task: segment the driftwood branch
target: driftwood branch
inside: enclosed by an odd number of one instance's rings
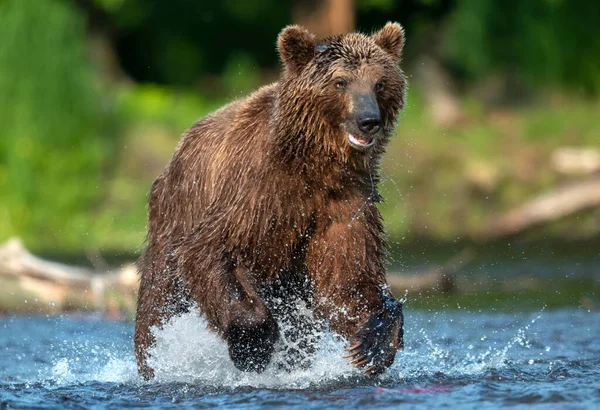
[[[92,250],[87,251],[88,258],[94,263],[95,269],[67,265],[43,259],[34,255],[27,250],[19,239],[12,239],[0,246],[0,286],[15,284],[21,293],[13,301],[17,306],[11,306],[6,300],[0,304],[0,311],[19,311],[28,312],[32,305],[26,299],[38,301],[37,307],[44,311],[63,311],[67,309],[79,309],[99,311],[111,316],[122,317],[122,310],[126,310],[131,314],[134,310],[138,284],[137,272],[134,265],[129,265],[116,271],[110,271],[99,253]],[[422,272],[390,273],[388,277],[389,284],[397,295],[401,295],[408,291],[412,292],[431,291],[449,292],[456,289],[454,275],[474,258],[474,254],[469,248],[450,259],[446,264],[434,267]],[[114,299],[121,299],[116,305]]]
[[[533,227],[585,210],[600,207],[600,176],[587,179],[542,195],[504,214],[494,218],[476,235],[476,239],[483,240],[513,236]]]
[[[456,285],[455,274],[461,270],[473,260],[475,256],[475,252],[470,248],[466,248],[462,251],[454,256],[443,265],[433,267],[421,272],[404,272],[388,273],[387,278],[388,282],[393,291],[398,295],[400,295],[407,291],[419,293],[425,291],[452,292],[456,290]]]
[[[552,152],[551,160],[552,168],[558,172],[569,175],[589,175],[595,173],[600,172],[600,150],[590,147],[561,147]]]
[[[136,269],[132,264],[116,271],[105,271],[99,272],[83,267],[76,267],[42,259],[30,253],[23,245],[19,239],[12,239],[0,246],[0,279],[17,283],[21,291],[42,302],[50,303],[59,309],[76,300],[80,304],[84,304],[90,309],[104,311],[110,308],[107,304],[106,295],[109,290],[114,290],[121,294],[128,295],[135,295],[138,286]]]

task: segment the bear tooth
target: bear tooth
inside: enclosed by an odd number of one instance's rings
[[[366,140],[359,139],[352,135],[353,134],[348,133],[348,139],[349,139],[351,143],[361,146],[368,146],[372,145],[372,141],[368,142],[364,141]]]

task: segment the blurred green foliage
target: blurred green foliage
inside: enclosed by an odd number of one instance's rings
[[[385,200],[381,207],[387,229],[393,241],[402,241],[408,238],[429,237],[447,241],[465,239],[491,217],[521,204],[525,201],[569,181],[569,177],[556,172],[551,165],[552,154],[555,149],[566,146],[600,148],[600,101],[558,96],[541,104],[524,108],[500,110],[492,116],[481,110],[479,102],[464,101],[468,122],[457,127],[442,130],[430,121],[418,91],[412,90],[409,95],[409,101],[397,128],[397,136],[390,144],[383,162],[382,194]],[[594,210],[547,225],[544,230],[532,233],[538,237],[587,238],[598,236],[600,230],[600,213]]]
[[[90,247],[136,250],[142,245],[146,218],[146,195],[152,181],[168,161],[181,133],[199,118],[223,104],[275,79],[278,68],[275,38],[283,26],[292,22],[297,1],[83,0],[0,0],[0,241],[14,235],[23,237],[29,247],[74,250]],[[460,103],[468,118],[462,125],[444,130],[432,124],[418,86],[411,86],[408,105],[384,164],[384,215],[393,240],[417,234],[450,240],[471,230],[489,216],[561,181],[561,177],[542,165],[561,144],[598,146],[600,68],[600,6],[583,0],[403,0],[355,0],[357,28],[368,32],[393,19],[406,27],[408,41],[403,65],[408,74],[418,73],[417,58],[424,53],[435,57],[460,87]],[[492,116],[475,91],[491,77],[508,77],[507,87],[523,88],[535,98],[513,101],[501,118]],[[99,38],[106,41],[125,80],[118,81],[106,75],[93,44]],[[587,215],[569,227],[587,234],[600,231],[598,218]]]
[[[600,90],[600,10],[598,2],[583,0],[507,0],[501,1],[479,0],[458,0],[447,21],[448,27],[445,39],[446,52],[450,61],[456,68],[472,78],[481,78],[493,73],[504,72],[517,77],[533,86],[563,85],[590,94],[597,94]]]
[[[251,64],[259,68],[270,68],[276,61],[278,56],[274,52],[276,35],[291,19],[291,0],[253,0],[247,1],[225,0],[220,1],[158,0],[94,0],[105,23],[112,31],[117,32],[116,41],[122,63],[128,72],[139,81],[160,83],[178,86],[192,86],[203,76],[221,74],[236,56],[243,54],[252,59]]]
[[[0,4],[0,127],[0,224],[2,237],[26,234],[37,242],[49,244],[59,241],[66,246],[77,246],[90,229],[89,223],[95,207],[101,197],[107,176],[106,171],[118,139],[113,133],[113,120],[107,95],[99,95],[94,71],[85,54],[86,27],[80,15],[66,2],[50,0],[3,0]]]
[[[439,54],[458,76],[470,81],[484,78],[491,73],[506,73],[534,86],[561,85],[594,94],[600,90],[600,8],[594,1],[580,0],[403,0],[355,0],[357,28],[368,31],[378,28],[386,21],[394,20],[403,23],[408,33],[408,56],[425,51]],[[295,3],[321,4],[311,0],[262,0],[195,2],[184,0],[93,0],[114,32],[123,65],[137,80],[192,87],[202,76],[221,74],[236,55],[242,54],[258,69],[272,69],[278,59],[274,52],[275,36],[282,27],[291,22]]]

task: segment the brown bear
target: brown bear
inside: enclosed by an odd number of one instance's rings
[[[298,330],[286,336],[295,338],[299,347],[311,353],[311,328],[323,322],[348,341],[350,362],[368,374],[377,375],[391,365],[398,349],[403,347],[402,303],[393,298],[386,283],[384,261],[386,245],[381,216],[375,204],[381,200],[377,189],[379,163],[405,101],[405,76],[399,67],[404,41],[403,27],[392,22],[371,36],[355,33],[330,37],[318,42],[300,26],[288,26],[279,34],[277,46],[284,68],[279,81],[231,103],[195,123],[182,138],[167,168],[155,181],[150,192],[147,246],[139,262],[141,277],[134,340],[140,375],[147,379],[153,377],[153,369],[147,365],[148,349],[155,342],[151,329],[196,305],[212,329],[226,341],[234,366],[245,371],[262,371],[269,364],[281,331],[278,324],[297,313],[297,299],[304,300],[314,313],[315,324],[296,315],[290,323]],[[292,351],[289,356],[291,365],[300,355]]]

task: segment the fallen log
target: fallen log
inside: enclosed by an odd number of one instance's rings
[[[454,256],[443,265],[431,267],[421,272],[392,272],[387,274],[387,280],[393,292],[398,296],[408,292],[420,293],[426,291],[434,291],[444,293],[449,293],[457,290],[457,285],[455,275],[473,260],[475,256],[474,250],[470,248],[466,248]]]
[[[87,255],[94,263],[96,270],[84,267],[72,266],[43,259],[32,254],[25,248],[20,240],[15,238],[8,241],[0,246],[0,289],[6,292],[7,297],[0,297],[0,312],[16,312],[31,313],[32,309],[37,312],[54,313],[77,310],[101,312],[110,317],[122,318],[126,316],[132,317],[135,307],[138,284],[138,277],[135,265],[131,264],[112,272],[98,254],[88,250]],[[455,274],[473,259],[474,252],[467,248],[442,265],[433,267],[421,272],[403,272],[389,273],[387,277],[391,288],[399,296],[407,292],[418,293],[425,291],[451,292],[456,290]]]
[[[499,216],[494,217],[478,232],[474,236],[476,240],[483,241],[499,238],[504,238],[516,235],[541,224],[556,220],[575,213],[600,206],[600,176],[583,180],[541,195],[526,203]]]
[[[15,285],[22,295],[38,302],[39,307],[48,307],[48,310],[64,310],[70,307],[74,309],[80,308],[104,312],[110,315],[115,314],[115,302],[108,295],[112,293],[122,296],[121,300],[116,309],[126,308],[130,309],[129,305],[134,304],[138,284],[136,266],[128,265],[115,271],[107,271],[99,272],[83,267],[77,267],[42,259],[30,253],[23,245],[19,239],[13,238],[0,246],[0,278],[3,282]]]

